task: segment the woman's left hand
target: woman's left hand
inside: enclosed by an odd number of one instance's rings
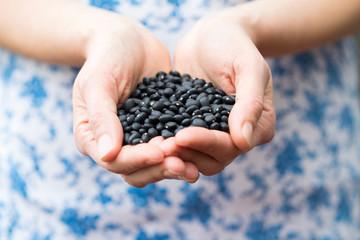
[[[275,113],[273,103],[273,89],[271,72],[267,63],[254,44],[246,26],[234,21],[226,14],[228,10],[202,18],[194,27],[179,43],[175,52],[174,65],[176,70],[183,73],[189,73],[193,76],[203,78],[223,90],[229,95],[236,95],[236,102],[229,116],[229,124],[230,134],[223,132],[196,127],[183,129],[174,138],[163,142],[161,147],[168,150],[166,154],[179,156],[182,160],[192,162],[196,165],[200,172],[206,175],[213,175],[223,170],[236,156],[247,152],[256,146],[267,143],[273,138],[275,129]]]

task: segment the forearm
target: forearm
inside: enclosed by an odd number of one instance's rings
[[[82,65],[86,58],[86,49],[89,39],[95,31],[101,27],[100,25],[106,25],[106,21],[110,23],[109,19],[118,15],[94,8],[75,2],[67,0],[55,0],[51,1],[45,0],[13,0],[9,1],[1,0],[3,3],[0,12],[0,45],[20,54],[46,62],[78,66]]]
[[[321,45],[355,33],[360,30],[360,0],[347,0],[343,1],[333,0],[316,0],[318,1],[304,0],[300,1],[296,0],[261,0],[240,5],[232,9],[229,16],[233,16],[236,21],[245,26],[245,29],[249,34],[256,45],[264,56],[274,56],[297,52]]]

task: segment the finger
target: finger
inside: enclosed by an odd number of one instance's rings
[[[127,175],[123,175],[125,181],[131,185],[137,187],[141,188],[146,186],[146,185],[160,181],[164,179],[178,179],[183,180],[182,176],[185,172],[185,163],[177,157],[171,156],[170,157],[166,157],[162,163],[146,168],[140,170]]]
[[[119,152],[122,144],[123,132],[120,122],[117,115],[117,105],[118,97],[116,80],[112,74],[101,72],[94,72],[93,69],[99,69],[91,63],[85,63],[79,75],[78,86],[80,90],[80,94],[82,95],[87,112],[88,122],[96,144],[96,151],[91,150],[99,159],[106,162],[114,159]]]
[[[153,145],[148,144],[144,143],[145,144],[140,144],[133,146],[127,145],[123,147],[118,155],[114,161],[106,162],[100,162],[99,164],[110,171],[115,173],[122,174],[129,174],[144,168],[161,163],[164,159],[164,155],[161,149]]]
[[[180,146],[193,149],[203,153],[210,156],[220,162],[224,162],[233,160],[237,155],[241,154],[241,151],[234,144],[229,134],[225,132],[214,130],[209,130],[205,128],[197,127],[189,127],[183,129],[176,134],[175,139],[176,143]]]
[[[198,171],[207,176],[213,175],[223,170],[227,164],[227,163],[217,160],[211,156],[199,151],[195,150],[190,147],[185,147],[181,146],[176,143],[175,138],[169,138],[160,144],[160,148],[164,151],[165,155],[170,156],[175,156],[179,157],[182,161],[186,162],[190,162],[194,164],[198,170]],[[181,132],[179,131],[177,134]]]
[[[229,124],[230,134],[235,145],[240,149],[244,151],[248,151],[257,144],[253,138],[253,133],[258,121],[261,116],[263,111],[265,90],[267,85],[271,78],[271,73],[267,64],[261,55],[255,50],[246,61],[238,62],[235,61],[234,66],[235,78],[236,98],[236,102],[234,105],[229,117]]]

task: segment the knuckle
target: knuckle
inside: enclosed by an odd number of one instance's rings
[[[211,169],[202,170],[200,171],[203,175],[208,176],[212,176],[224,170],[225,168],[225,166],[218,164],[220,165],[216,167]]]
[[[98,128],[101,124],[101,120],[103,115],[101,112],[94,112],[89,114],[89,120],[90,126],[94,129]]]
[[[134,187],[139,188],[143,188],[148,185],[149,184],[147,184],[143,182],[139,182],[130,180],[127,176],[124,175],[122,176],[125,182]]]
[[[263,104],[262,97],[254,97],[256,98],[252,99],[250,103],[253,110],[255,114],[256,119],[259,119],[262,114],[263,108]]]

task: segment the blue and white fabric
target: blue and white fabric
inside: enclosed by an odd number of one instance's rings
[[[72,132],[72,114],[71,91],[78,69],[45,64],[15,54],[0,48],[0,240],[72,240],[79,239],[164,240],[168,239],[259,240],[359,240],[360,234],[360,114],[356,46],[354,39],[345,40],[293,56],[268,59],[273,73],[275,104],[277,116],[276,135],[273,141],[239,157],[221,173],[210,177],[202,176],[197,183],[193,184],[172,180],[163,181],[140,189],[129,186],[119,176],[107,171],[77,151]],[[176,43],[202,15],[241,2],[233,0],[90,0],[89,4],[132,17],[140,21],[173,50]]]

